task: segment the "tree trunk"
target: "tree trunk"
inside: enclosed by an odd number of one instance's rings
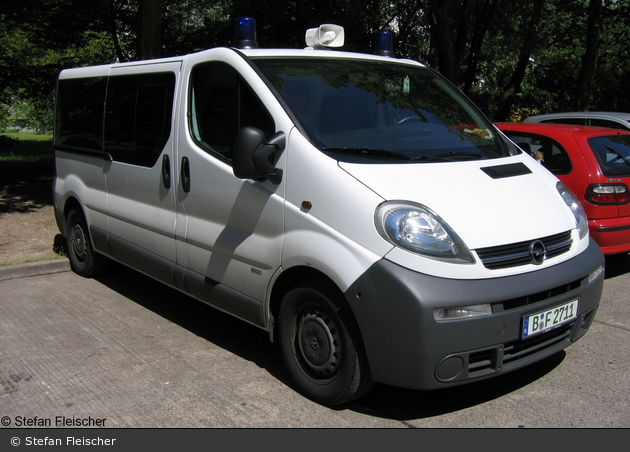
[[[138,19],[138,59],[143,60],[157,58],[161,56],[162,14],[164,0],[139,0]]]
[[[602,0],[590,0],[588,10],[588,20],[586,50],[582,60],[582,66],[580,76],[577,85],[576,101],[575,106],[576,111],[587,111],[588,109],[594,78],[598,63],[599,51],[601,43],[601,18]]]
[[[121,48],[116,25],[116,15],[114,3],[114,0],[110,0],[108,3],[109,8],[108,12],[107,25],[107,29],[112,39],[118,62],[123,62],[127,61],[127,57],[123,53]]]
[[[467,67],[463,87],[463,92],[469,95],[475,82],[479,64],[481,60],[481,51],[484,40],[490,26],[490,23],[496,9],[499,0],[489,0],[485,2],[481,11],[478,15],[478,19],[475,26],[471,40],[467,63],[466,66]]]
[[[509,117],[515,97],[520,90],[521,85],[524,78],[529,60],[537,44],[538,26],[542,17],[542,13],[544,9],[545,0],[535,0],[533,7],[533,11],[530,23],[525,25],[526,31],[523,36],[524,42],[514,72],[510,81],[505,89],[496,112],[493,117],[493,121],[506,121]]]
[[[461,64],[468,41],[468,12],[473,2],[472,0],[432,0],[423,2],[421,8],[430,20],[432,41],[431,46],[431,53],[435,52],[437,56],[439,72],[455,85],[459,85]]]
[[[454,32],[452,29],[449,18],[449,9],[453,0],[446,0],[442,1],[436,0],[432,0],[430,4],[431,35],[433,36],[433,42],[437,55],[439,70],[440,73],[456,85],[459,80],[459,65],[456,56],[454,38],[453,39]]]

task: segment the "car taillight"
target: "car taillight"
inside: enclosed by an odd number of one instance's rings
[[[588,187],[585,197],[587,202],[598,205],[611,205],[628,204],[630,201],[630,195],[628,188],[625,184],[593,184]]]

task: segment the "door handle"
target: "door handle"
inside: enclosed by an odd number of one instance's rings
[[[190,192],[190,170],[189,159],[186,157],[182,157],[181,174],[182,187],[185,193]]]
[[[163,158],[162,171],[163,183],[166,189],[170,189],[171,185],[171,173],[170,160],[168,155],[164,155]]]

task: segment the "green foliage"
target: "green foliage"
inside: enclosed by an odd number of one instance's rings
[[[305,29],[324,23],[338,23],[346,29],[346,51],[370,51],[375,32],[384,28],[394,31],[395,49],[398,56],[423,61],[439,71],[458,66],[460,72],[450,77],[491,117],[512,90],[512,109],[518,118],[531,111],[548,112],[573,109],[585,52],[589,2],[582,0],[545,0],[543,18],[531,24],[534,5],[544,0],[515,1],[511,0],[346,0],[311,2],[283,0],[163,0],[160,47],[162,56],[180,55],[217,46],[232,45],[235,18],[245,14],[255,17],[258,25],[258,40],[261,47],[303,48]],[[56,76],[62,68],[130,61],[138,58],[140,0],[2,0],[0,11],[0,129],[18,125],[46,133],[51,128],[53,93]],[[630,83],[630,0],[602,0],[601,45],[588,108],[592,110],[630,111],[630,94],[626,88]],[[523,61],[523,49],[532,49],[524,77],[511,87],[519,60]],[[447,40],[447,46],[437,46]]]
[[[0,135],[0,185],[14,185],[20,183],[30,183],[43,180],[51,180],[54,169],[54,154],[52,148],[52,136],[48,134],[40,134],[33,132],[14,132]],[[10,145],[2,146],[2,142],[6,143],[10,142]]]

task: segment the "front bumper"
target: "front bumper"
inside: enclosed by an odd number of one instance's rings
[[[604,263],[603,255],[598,245],[592,239],[587,250],[570,260],[548,268],[519,275],[482,280],[459,280],[439,278],[414,272],[386,260],[377,262],[349,288],[345,295],[359,324],[373,378],[378,382],[415,389],[435,389],[485,378],[517,369],[557,353],[585,334],[592,322],[601,297],[604,277],[603,271],[590,282],[588,276]],[[577,319],[558,328],[527,339],[521,338],[523,316],[556,306],[579,297],[579,310]],[[490,302],[493,314],[474,318],[437,322],[432,315],[435,308],[473,305]]]

